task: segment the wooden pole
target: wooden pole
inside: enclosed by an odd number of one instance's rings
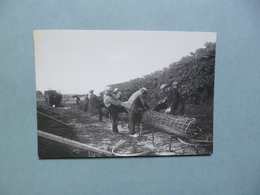
[[[100,149],[89,145],[72,140],[59,136],[44,132],[40,130],[38,130],[38,136],[45,138],[62,143],[73,146],[79,148],[87,150],[90,152],[98,153],[107,156],[113,156],[111,152]]]
[[[41,112],[38,111],[36,112],[46,117],[50,118],[55,121],[67,126],[71,128],[73,128],[71,126],[61,121],[56,119]]]

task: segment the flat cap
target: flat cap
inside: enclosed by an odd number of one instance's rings
[[[178,81],[177,83],[176,81],[172,83],[173,86],[177,86],[178,85]]]
[[[162,90],[166,88],[167,86],[167,84],[163,84],[160,86],[160,90]]]

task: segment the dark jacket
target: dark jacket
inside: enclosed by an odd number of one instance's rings
[[[97,96],[93,94],[90,94],[89,100],[91,108],[91,109],[95,110],[99,108],[100,106],[100,102]]]
[[[84,100],[84,103],[87,104],[89,103],[89,97],[87,95]]]
[[[181,95],[177,89],[171,87],[167,95],[167,106],[170,107],[171,107],[171,114],[174,115],[183,115],[184,113],[184,103]]]

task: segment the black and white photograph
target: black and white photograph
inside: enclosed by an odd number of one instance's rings
[[[216,45],[217,34],[213,32],[148,31],[98,30],[34,30],[34,40],[37,111],[38,157],[42,159],[73,158],[134,157],[192,156],[213,154],[213,116]]]

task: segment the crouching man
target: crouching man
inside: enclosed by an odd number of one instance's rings
[[[131,136],[136,137],[140,136],[138,135],[140,134],[135,134],[135,123],[140,121],[141,116],[140,109],[141,108],[148,111],[149,107],[145,100],[145,96],[147,95],[147,89],[143,87],[144,88],[142,88],[134,93],[129,99],[125,106],[127,111],[129,115],[129,122],[128,127],[130,131]]]
[[[115,98],[113,95],[113,92],[111,88],[107,88],[104,93],[104,97],[103,98],[104,104],[107,108],[110,115],[112,119],[112,132],[116,134],[118,134],[119,133],[118,128],[118,113],[122,110],[123,106],[123,103]]]

